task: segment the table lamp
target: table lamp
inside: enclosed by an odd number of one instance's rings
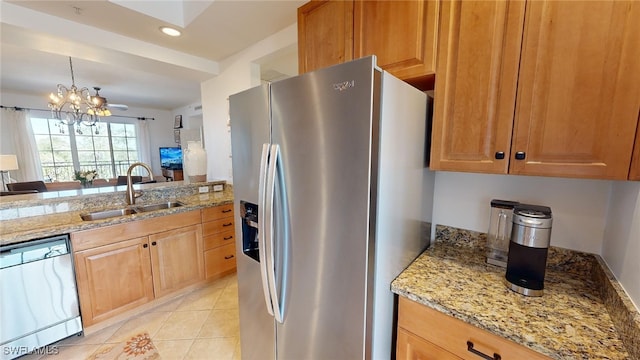
[[[6,191],[5,178],[5,172],[8,176],[10,170],[15,170],[19,169],[16,155],[0,155],[0,176],[2,179],[2,189]],[[11,180],[10,175],[8,177],[10,182]]]

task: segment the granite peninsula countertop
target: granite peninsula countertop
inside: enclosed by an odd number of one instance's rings
[[[180,201],[186,205],[169,209],[146,212],[93,221],[82,221],[80,214],[90,212],[121,208],[126,207],[125,201],[125,191],[126,187],[122,186],[111,189],[101,189],[94,192],[66,195],[49,194],[34,196],[18,195],[17,200],[7,199],[12,197],[4,197],[0,203],[0,245],[6,245],[40,238],[44,237],[128,222],[195,210],[203,208],[233,203],[233,186],[223,182],[214,182],[190,184],[172,183],[166,185],[156,184],[151,184],[133,187],[143,189],[144,195],[136,200],[136,205],[152,204],[169,201]],[[213,185],[224,184],[224,190],[215,192],[199,193],[199,187],[208,186],[212,191]]]
[[[503,283],[505,269],[487,264],[482,239],[468,240],[476,236],[467,231],[438,225],[435,245],[425,251],[391,283],[392,292],[524,346],[555,359],[637,359],[640,354],[640,315],[599,256],[554,248],[549,250],[543,297],[526,297],[508,289]]]

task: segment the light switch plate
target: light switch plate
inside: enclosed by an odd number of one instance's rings
[[[199,189],[199,193],[208,193],[209,191],[209,187],[207,186],[200,186]]]
[[[219,191],[223,191],[224,187],[224,185],[220,184],[215,184],[217,185],[213,185],[213,191],[215,192]]]

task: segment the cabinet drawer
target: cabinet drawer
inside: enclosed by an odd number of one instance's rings
[[[207,236],[217,234],[222,232],[233,231],[234,229],[234,223],[233,218],[227,218],[203,223],[203,236]]]
[[[225,204],[227,205],[222,205],[214,207],[206,208],[202,210],[202,222],[205,222],[231,217],[232,219],[234,214],[233,209],[233,204]]]
[[[403,329],[399,329],[397,337],[397,354],[396,359],[401,360],[460,360],[461,358],[431,343]]]
[[[205,236],[204,241],[204,250],[207,250],[232,243],[234,243],[235,239],[235,234],[233,230],[225,231],[226,232],[218,233],[213,235]]]
[[[205,260],[206,278],[208,279],[215,276],[232,270],[236,268],[236,263],[235,244],[232,243],[227,245],[206,251],[205,252]]]
[[[447,315],[400,296],[398,326],[464,359],[476,360],[480,357],[468,350],[467,342],[472,342],[475,350],[492,357],[494,353],[499,355],[504,359],[530,359],[534,360],[549,359],[548,357],[501,337],[471,325]]]

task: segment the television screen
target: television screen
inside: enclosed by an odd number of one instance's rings
[[[161,168],[176,169],[182,169],[183,164],[182,155],[182,149],[179,147],[159,147],[160,155]]]

